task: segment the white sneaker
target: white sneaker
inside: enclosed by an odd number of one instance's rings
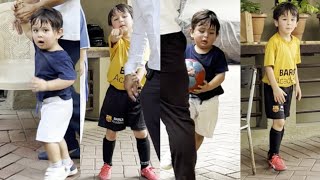
[[[69,173],[64,166],[56,168],[50,167],[48,167],[45,174],[44,180],[65,180],[67,177]]]
[[[161,159],[160,163],[160,167],[165,170],[170,170],[172,167],[171,152],[169,151],[165,153],[165,154]]]
[[[69,172],[68,177],[71,176],[72,176],[78,173],[78,171],[77,167],[72,160],[70,165],[66,165],[65,167],[67,172],[68,170]]]

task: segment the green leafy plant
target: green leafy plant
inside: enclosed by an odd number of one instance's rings
[[[261,14],[261,7],[260,3],[255,3],[251,1],[247,0],[241,0],[241,12],[245,12],[246,11],[250,13],[254,13]]]
[[[311,4],[310,4],[308,0],[300,0],[302,1],[295,0],[291,0],[291,3],[295,5],[297,7],[300,14],[302,13],[309,14],[315,14],[319,12],[319,8]],[[279,3],[288,2],[290,1],[287,0],[278,0]]]

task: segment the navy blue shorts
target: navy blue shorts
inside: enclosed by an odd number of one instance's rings
[[[145,123],[139,98],[137,98],[137,102],[133,102],[128,96],[126,90],[117,90],[114,86],[110,85],[106,93],[102,108],[101,108],[99,121],[98,126],[103,127],[109,129],[113,131],[119,131],[124,130],[127,126],[134,130],[138,131],[147,129]]]
[[[274,119],[285,119],[290,116],[290,108],[292,96],[293,88],[293,86],[287,87],[280,87],[287,95],[286,97],[285,95],[286,102],[282,104],[275,102],[274,99],[273,91],[271,86],[267,84],[264,84],[264,92],[265,106],[265,110],[267,118]]]

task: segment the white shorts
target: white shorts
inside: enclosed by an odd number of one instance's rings
[[[72,115],[73,109],[73,101],[72,99],[66,100],[64,100],[57,96],[53,97],[52,97],[44,99],[43,102],[41,110],[41,119],[38,126],[36,138],[37,141],[46,142],[59,142],[63,139],[66,132]]]
[[[195,123],[195,129],[196,133],[205,137],[212,138],[218,117],[218,113],[219,101],[218,96],[213,97],[213,98],[206,100],[201,103],[201,100],[198,98],[191,98],[190,96],[189,100],[190,108],[189,108],[191,116]]]

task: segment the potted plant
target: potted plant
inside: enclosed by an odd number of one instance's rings
[[[260,42],[262,33],[263,33],[265,19],[267,16],[266,14],[261,12],[261,7],[260,3],[255,3],[251,1],[247,0],[241,0],[241,13],[246,12],[250,13],[252,17],[252,21],[253,35],[254,42]]]
[[[308,0],[301,0],[300,2],[297,0],[291,0],[291,3],[295,5],[298,9],[299,13],[299,21],[296,28],[295,29],[292,33],[292,34],[301,40],[305,29],[306,22],[310,14],[315,14],[320,11],[319,10],[319,9],[311,4],[310,4]],[[284,2],[288,2],[288,0],[278,0],[280,4],[281,3]]]

